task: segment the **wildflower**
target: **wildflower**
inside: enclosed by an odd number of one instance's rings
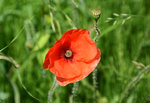
[[[43,68],[48,68],[52,73],[56,75],[56,77],[57,81],[60,86],[66,86],[67,84],[76,82],[83,79],[84,78],[90,74],[96,67],[100,60],[100,55],[101,55],[100,51],[97,47],[95,43],[90,37],[88,30],[84,29],[73,29],[64,33],[60,40],[56,41],[56,42],[52,48],[50,48],[50,49],[46,55],[45,60],[43,64]]]

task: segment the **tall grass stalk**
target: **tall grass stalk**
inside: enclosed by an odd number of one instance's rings
[[[24,25],[19,31],[15,37],[11,40],[9,44],[8,44],[4,47],[0,49],[0,53],[1,52],[7,48],[20,36],[24,29]]]
[[[142,71],[137,74],[137,76],[132,79],[131,82],[130,81],[126,88],[124,92],[123,97],[121,103],[126,103],[127,98],[129,95],[130,90],[139,82],[142,76],[146,73],[150,71],[150,65],[149,65],[145,67]]]

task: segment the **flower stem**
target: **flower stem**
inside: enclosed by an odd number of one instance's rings
[[[71,103],[75,103],[75,98],[77,95],[78,88],[79,86],[79,82],[75,82],[73,85],[72,92],[71,100],[72,99]]]
[[[97,88],[97,70],[96,68],[93,72],[93,80],[94,92],[94,102],[92,103],[97,103],[97,94],[96,96]]]
[[[97,90],[97,70],[96,68],[93,72],[93,79],[94,93],[94,103],[97,103],[97,94],[96,96],[97,92],[96,94]],[[98,38],[100,34],[101,33],[99,28],[98,27],[98,19],[100,18],[96,19],[95,20],[95,27],[96,35],[94,39],[95,43],[96,43]]]
[[[52,87],[49,89],[48,94],[48,103],[51,103],[52,101],[52,97],[55,89],[56,89],[57,86],[56,77],[53,82]]]
[[[95,20],[95,27],[96,35],[94,39],[94,40],[96,43],[99,36],[101,33],[99,28],[98,27],[98,20]]]

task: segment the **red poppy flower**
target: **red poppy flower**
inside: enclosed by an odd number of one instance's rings
[[[56,41],[56,42],[52,48],[50,48],[50,49],[46,55],[45,60],[43,66],[43,68],[48,68],[52,73],[56,75],[57,82],[58,82],[60,86],[64,86],[68,84],[69,83],[73,83],[78,81],[81,80],[87,76],[95,69],[97,65],[100,60],[100,55],[101,55],[100,51],[97,47],[95,43],[90,37],[88,30],[84,29],[73,29],[64,33],[64,34],[60,40]]]

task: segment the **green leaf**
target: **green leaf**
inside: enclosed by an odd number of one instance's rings
[[[11,84],[13,88],[14,93],[14,97],[15,103],[20,103],[20,95],[19,90],[16,84],[13,80],[9,79]]]
[[[33,51],[39,50],[40,49],[44,47],[48,41],[50,37],[50,34],[46,34],[42,36],[36,44],[34,48],[33,47]]]

